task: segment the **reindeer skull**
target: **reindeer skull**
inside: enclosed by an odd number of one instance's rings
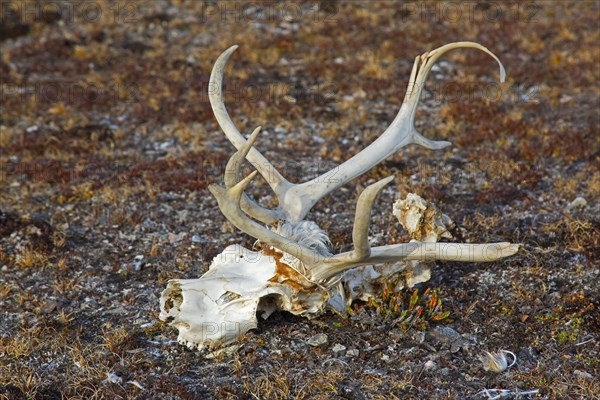
[[[259,240],[264,247],[256,253],[238,245],[230,246],[214,259],[207,272],[201,278],[171,280],[160,298],[160,319],[179,330],[178,341],[193,349],[216,348],[230,344],[257,325],[257,312],[266,318],[277,309],[308,317],[316,316],[328,308],[343,314],[354,299],[369,299],[388,279],[402,275],[401,286],[410,286],[430,279],[430,269],[424,260],[491,261],[512,255],[519,247],[508,243],[478,244],[438,243],[439,238],[452,238],[447,229],[451,220],[417,195],[412,194],[394,204],[394,214],[413,238],[410,243],[371,247],[368,238],[371,208],[376,196],[394,178],[388,177],[367,187],[358,198],[352,235],[354,247],[353,251],[332,255],[328,237],[315,223],[303,219],[319,199],[375,166],[406,145],[413,143],[432,149],[442,149],[451,143],[430,141],[414,129],[414,115],[427,74],[440,56],[451,49],[465,47],[476,48],[492,56],[500,66],[500,80],[504,81],[504,69],[497,57],[483,46],[470,42],[459,42],[446,45],[416,58],[403,104],[396,118],[381,136],[365,149],[335,169],[336,180],[326,179],[328,172],[312,180],[299,184],[291,184],[253,146],[261,128],[256,128],[247,141],[239,132],[226,111],[222,96],[222,82],[225,63],[237,46],[229,48],[217,59],[209,83],[209,97],[216,119],[227,137],[238,150],[230,159],[226,169],[225,186],[211,185],[210,190],[216,198],[221,211],[237,228]],[[278,209],[266,209],[255,203],[243,192],[257,173],[269,184],[279,200]],[[240,167],[246,159],[257,170],[241,180]]]

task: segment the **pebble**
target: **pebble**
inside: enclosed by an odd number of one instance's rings
[[[38,308],[39,312],[43,314],[50,314],[51,312],[55,310],[58,304],[57,302],[53,300],[49,300],[42,306]]]
[[[134,271],[140,271],[142,269],[143,265],[143,263],[141,262],[135,262],[131,264],[131,269]]]
[[[306,342],[311,346],[316,347],[323,345],[327,343],[328,339],[327,335],[322,333],[313,336],[309,338]]]
[[[166,240],[171,244],[176,244],[178,243],[187,236],[187,233],[183,232],[182,232],[178,234],[176,234],[170,233],[166,235]]]
[[[569,204],[567,208],[569,209],[576,208],[582,208],[586,206],[588,204],[586,199],[580,196],[578,196]]]
[[[452,353],[456,353],[462,348],[473,344],[474,340],[470,339],[466,339],[460,334],[452,328],[447,327],[438,326],[431,331],[431,336],[439,342],[445,344],[449,345]]]
[[[431,333],[438,341],[445,343],[453,342],[462,339],[462,336],[458,332],[451,328],[442,326],[436,326]]]
[[[346,350],[346,347],[340,344],[336,343],[332,348],[332,352],[336,353],[340,353]]]
[[[192,242],[195,243],[207,243],[207,241],[204,237],[196,235],[193,235],[191,239]]]
[[[123,307],[118,307],[116,308],[115,308],[108,310],[105,311],[105,314],[116,315],[125,315],[129,312]]]
[[[123,380],[122,379],[121,377],[116,374],[112,372],[108,372],[110,373],[107,373],[107,377],[105,381],[109,382],[110,383],[121,384]]]
[[[433,370],[437,369],[437,364],[432,360],[428,360],[424,365],[424,369],[427,370]]]
[[[593,376],[589,373],[585,371],[575,370],[574,369],[573,374],[578,378],[587,379],[589,380],[593,379]]]
[[[358,357],[359,355],[360,354],[358,349],[351,349],[346,352],[346,356],[351,357]]]

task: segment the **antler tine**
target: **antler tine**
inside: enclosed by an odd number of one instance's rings
[[[323,257],[309,248],[301,245],[276,233],[252,220],[241,209],[240,204],[243,192],[258,172],[254,171],[235,185],[227,189],[215,184],[209,185],[209,189],[217,200],[220,210],[229,221],[240,230],[261,241],[271,246],[298,258],[308,269],[320,261]]]
[[[376,140],[360,152],[333,170],[325,173],[312,180],[290,188],[286,198],[302,198],[302,208],[299,212],[301,219],[318,200],[339,187],[370,169],[396,152],[401,148],[409,144],[418,144],[432,150],[442,149],[452,144],[447,141],[433,141],[421,135],[414,127],[414,117],[419,100],[427,75],[437,60],[447,51],[458,48],[475,48],[483,51],[493,57],[500,66],[500,79],[504,82],[505,74],[504,67],[496,56],[486,48],[474,42],[457,42],[446,45],[417,57],[413,66],[407,92],[401,108],[393,122]],[[334,173],[336,179],[328,179],[328,175]]]
[[[506,73],[503,65],[496,55],[484,46],[474,42],[456,42],[448,44],[416,57],[415,61],[404,100],[403,108],[406,107],[410,113],[410,124],[413,129],[412,133],[416,142],[427,148],[437,149],[443,143],[451,144],[448,142],[433,142],[419,134],[414,128],[414,118],[421,93],[424,87],[426,79],[432,67],[443,54],[453,49],[462,48],[474,48],[482,51],[489,55],[498,63],[500,70],[500,82],[504,82]]]
[[[214,65],[209,80],[209,85],[208,94],[212,109],[219,125],[229,140],[238,150],[243,147],[246,141],[231,119],[225,107],[222,92],[222,85],[224,69],[227,62],[231,55],[239,46],[235,45],[225,51],[219,56]],[[250,147],[246,158],[263,177],[274,191],[278,198],[281,198],[286,189],[290,184],[273,166],[258,150]]]
[[[252,133],[244,145],[236,152],[230,158],[227,164],[224,179],[226,188],[230,188],[236,185],[240,180],[241,166],[262,128],[258,126]],[[251,217],[256,219],[266,224],[275,225],[277,221],[284,218],[281,212],[277,209],[271,210],[260,206],[247,195],[243,192],[240,205],[243,211]]]
[[[246,158],[263,176],[276,194],[279,202],[279,211],[289,223],[301,221],[319,199],[372,168],[408,144],[418,144],[430,149],[443,149],[451,144],[447,141],[433,141],[419,134],[414,127],[414,117],[421,92],[426,78],[433,65],[443,54],[452,49],[466,47],[482,50],[494,58],[500,65],[501,80],[504,81],[505,73],[504,68],[497,57],[485,47],[473,42],[459,42],[446,45],[417,57],[414,64],[406,96],[396,117],[387,129],[372,143],[360,152],[336,168],[302,184],[293,184],[288,181],[273,167],[263,155],[254,148],[250,149]],[[222,83],[225,64],[237,46],[233,46],[219,56],[212,71],[209,83],[209,97],[216,119],[229,140],[239,149],[244,145],[245,141],[226,111],[222,95]]]
[[[368,238],[368,232],[370,224],[372,207],[375,199],[382,189],[395,178],[390,176],[368,186],[360,195],[357,201],[352,236],[354,250],[324,259],[324,263],[320,266],[310,269],[311,277],[317,281],[323,280],[334,275],[338,272],[348,269],[352,265],[358,265],[365,260],[369,259],[371,255],[371,249]]]
[[[371,250],[368,239],[368,231],[370,226],[372,205],[375,199],[381,190],[395,178],[390,176],[368,186],[361,194],[357,202],[353,230],[353,246],[354,244],[353,259],[356,261],[362,260],[370,256]]]
[[[311,249],[278,234],[252,220],[242,209],[244,191],[259,171],[255,171],[240,181],[236,183],[242,161],[249,153],[261,129],[257,127],[239,150],[233,154],[228,163],[226,178],[226,188],[213,184],[208,188],[215,197],[224,216],[239,229],[255,238],[300,260],[310,273],[310,279],[316,282],[323,282],[342,271],[359,266],[407,260],[416,260],[491,261],[515,254],[519,246],[508,243],[478,244],[432,243],[415,242],[371,248],[368,242],[368,232],[371,208],[376,197],[383,187],[392,181],[394,177],[387,177],[367,187],[361,194],[357,202],[353,232],[354,249],[350,252],[342,253],[332,257],[325,257]],[[248,198],[248,206],[251,211],[249,215],[259,219],[275,218],[270,210],[263,209]],[[262,211],[265,215],[259,215]]]
[[[381,264],[392,262],[418,260],[436,260],[478,262],[490,262],[513,255],[518,251],[519,245],[506,242],[483,244],[472,244],[437,242],[412,242],[408,243],[382,246],[371,248],[369,257],[359,260],[352,260],[352,252],[341,253],[335,256],[335,263],[322,263],[311,269],[311,279],[317,282],[324,281],[343,271],[360,266]],[[351,261],[338,261],[346,259]]]

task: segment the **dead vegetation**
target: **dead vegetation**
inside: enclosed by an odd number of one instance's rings
[[[538,399],[600,399],[600,284],[600,203],[599,31],[597,2],[460,3],[452,2],[253,2],[253,8],[244,3],[174,2],[92,2],[103,13],[92,19],[93,10],[75,7],[73,15],[44,1],[25,2],[36,14],[18,2],[3,2],[0,20],[0,313],[0,398],[15,399],[175,399],[485,398],[484,389],[500,388],[515,392],[539,389]],[[448,54],[432,74],[416,117],[418,130],[431,139],[449,138],[454,147],[437,153],[411,146],[356,181],[360,188],[383,176],[395,175],[399,194],[412,191],[437,204],[457,223],[454,236],[462,241],[503,240],[524,244],[518,256],[498,263],[474,265],[438,262],[432,280],[419,290],[438,293],[448,317],[405,332],[370,312],[345,319],[328,314],[312,322],[280,313],[245,336],[242,347],[233,357],[207,360],[174,343],[176,332],[157,321],[158,297],[167,279],[198,277],[217,253],[232,242],[251,247],[253,240],[239,233],[220,214],[206,187],[221,176],[232,147],[218,130],[206,96],[208,75],[216,57],[231,44],[241,45],[228,68],[225,97],[235,122],[244,133],[262,124],[264,132],[256,145],[294,182],[328,169],[368,145],[395,116],[416,54],[459,39],[480,42],[498,54],[507,68],[508,82],[500,87],[491,80],[495,65],[473,50]],[[349,240],[354,189],[347,188],[320,203],[311,215],[330,235],[336,250]],[[391,206],[374,217],[373,235],[380,245],[407,239],[391,216],[392,195],[384,193],[378,203]],[[517,364],[500,375],[484,371],[478,356],[503,349],[516,353]],[[252,193],[261,203],[273,205],[274,198],[260,182]],[[327,335],[328,343],[315,347],[306,343],[319,332]],[[450,328],[461,337],[440,336],[441,328]]]

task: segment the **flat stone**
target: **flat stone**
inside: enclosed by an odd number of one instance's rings
[[[336,343],[332,348],[332,352],[336,353],[340,353],[346,350],[346,348],[345,346],[338,343]]]
[[[313,336],[309,338],[306,342],[311,346],[316,347],[323,345],[327,343],[328,339],[327,335],[322,333]]]
[[[351,357],[358,357],[360,353],[358,349],[351,349],[346,352],[346,356]]]

